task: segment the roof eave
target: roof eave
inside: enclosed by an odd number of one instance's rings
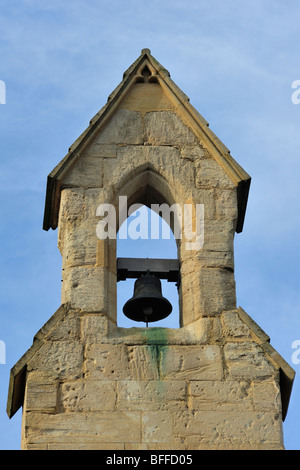
[[[23,404],[25,391],[27,372],[27,365],[44,343],[45,338],[54,326],[66,315],[67,305],[62,304],[58,309],[36,334],[32,345],[11,369],[10,375],[7,404],[7,415],[11,419]]]
[[[240,306],[238,309],[238,313],[241,319],[250,329],[254,334],[257,339],[257,341],[271,361],[276,367],[279,372],[279,384],[281,397],[282,409],[282,421],[284,421],[287,415],[290,398],[295,376],[295,371],[270,344],[270,338],[244,310]]]

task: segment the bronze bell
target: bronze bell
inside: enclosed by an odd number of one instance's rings
[[[135,282],[134,287],[134,292],[133,297],[126,302],[123,308],[124,315],[130,319],[136,321],[150,322],[153,322],[161,320],[167,317],[172,312],[172,305],[167,299],[162,296],[161,282],[159,278],[148,271],[145,275],[140,276]]]

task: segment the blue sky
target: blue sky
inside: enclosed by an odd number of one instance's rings
[[[0,124],[1,258],[0,339],[6,346],[5,364],[0,364],[0,449],[20,449],[21,411],[10,421],[5,412],[10,369],[32,344],[33,336],[60,306],[61,260],[57,247],[57,231],[42,231],[46,177],[67,152],[69,147],[87,126],[90,120],[106,102],[108,96],[122,79],[123,73],[139,55],[142,48],[150,48],[154,57],[170,71],[172,79],[190,98],[191,103],[207,120],[215,133],[230,150],[232,155],[251,176],[252,180],[244,229],[235,239],[235,265],[238,303],[270,336],[272,345],[297,372],[288,414],[284,426],[285,445],[287,449],[300,449],[299,426],[300,365],[292,363],[293,342],[300,339],[299,247],[299,181],[300,159],[299,148],[300,106],[292,103],[292,82],[299,79],[300,3],[296,0],[226,0],[152,1],[84,0],[43,2],[35,0],[0,0],[0,79],[6,84],[6,104],[0,104]],[[166,253],[165,247],[157,246],[154,254]],[[135,249],[138,257],[144,250],[144,244]]]

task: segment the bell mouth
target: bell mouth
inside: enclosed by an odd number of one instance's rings
[[[123,312],[126,317],[134,321],[141,322],[145,322],[148,326],[148,322],[155,322],[166,318],[172,311],[172,305],[167,299],[162,296],[160,279],[156,276],[147,271],[147,273],[139,277],[136,281],[134,287],[134,292],[133,297],[126,302],[123,308]]]
[[[172,311],[172,306],[170,302],[164,297],[158,298],[154,296],[148,295],[147,297],[143,296],[136,296],[128,300],[125,304],[123,308],[123,312],[126,317],[134,321],[141,322],[155,322],[163,319],[170,315]]]

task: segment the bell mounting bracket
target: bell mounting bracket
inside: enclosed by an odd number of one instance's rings
[[[129,278],[138,278],[142,275],[147,273],[147,271],[156,276],[160,279],[165,279],[169,282],[175,282],[178,288],[180,283],[180,272],[179,261],[176,259],[166,259],[144,258],[117,258],[117,281],[123,281]]]

